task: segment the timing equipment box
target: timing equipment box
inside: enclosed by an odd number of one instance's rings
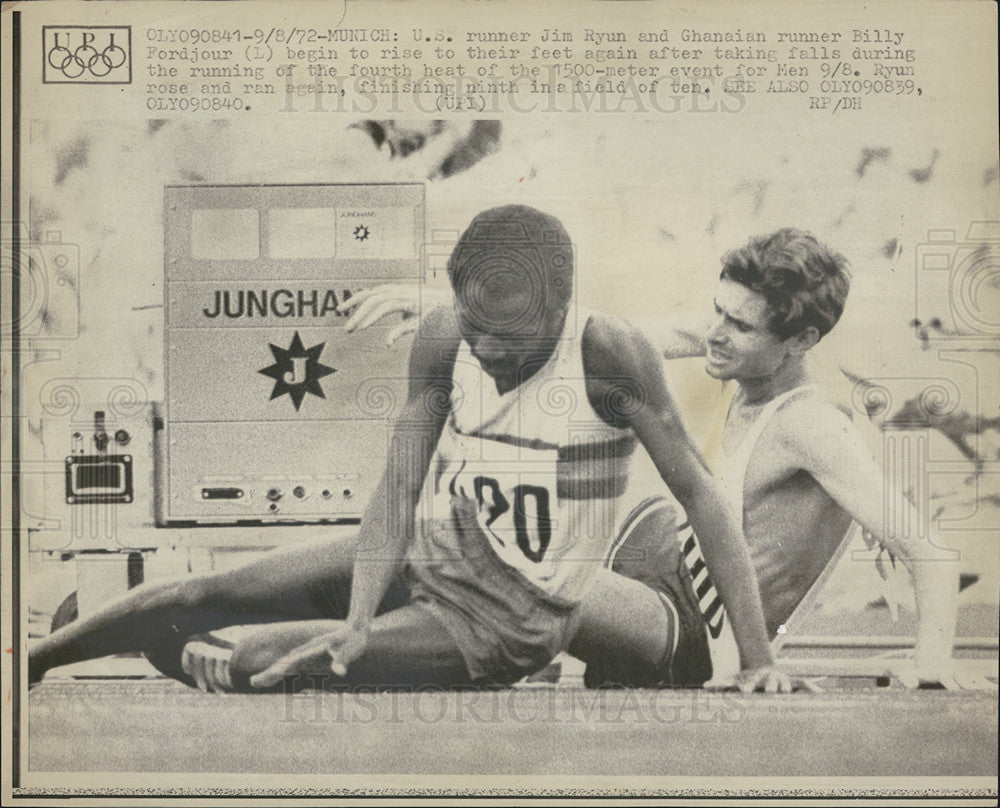
[[[165,188],[165,331],[166,395],[161,524],[225,524],[286,521],[319,522],[358,517],[377,483],[385,460],[390,425],[406,400],[407,350],[386,347],[387,324],[348,334],[343,304],[362,289],[384,283],[416,283],[421,278],[425,191],[420,183],[383,185],[175,186]]]

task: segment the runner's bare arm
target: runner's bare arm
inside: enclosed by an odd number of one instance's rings
[[[637,329],[621,321],[595,316],[589,320],[583,339],[584,363],[591,402],[602,416],[621,427],[631,426],[661,475],[684,509],[701,542],[705,559],[731,619],[744,670],[770,669],[773,665],[760,596],[748,549],[738,521],[723,497],[718,484],[704,464],[666,386],[658,353]],[[769,689],[791,689],[787,679],[774,673]]]
[[[439,309],[429,318],[423,336],[414,342],[410,358],[408,399],[394,428],[386,468],[379,486],[363,515],[355,563],[351,602],[347,622],[355,628],[367,630],[392,575],[403,562],[405,552],[413,537],[416,504],[448,411],[452,367],[458,340],[451,309]]]
[[[334,673],[343,676],[351,662],[364,651],[374,616],[392,577],[404,561],[407,548],[412,543],[417,502],[448,412],[452,369],[459,340],[451,309],[440,309],[428,318],[421,336],[414,343],[410,357],[408,398],[394,427],[385,472],[362,517],[354,563],[349,612],[343,624],[334,631],[300,646],[250,680],[254,687],[269,687],[307,663],[314,671],[316,659],[326,656]]]
[[[710,314],[672,313],[666,316],[658,318],[644,318],[631,320],[635,325],[652,343],[665,359],[677,359],[704,356],[706,352],[705,336],[711,324]]]
[[[859,524],[905,564],[913,580],[919,621],[914,667],[921,681],[938,682],[951,678],[951,655],[954,642],[958,586],[958,554],[942,544],[932,524],[927,538],[916,535],[916,526],[921,522],[913,505],[886,477],[851,421],[831,404],[819,414],[809,402],[816,403],[814,396],[791,405],[781,424],[779,443]]]

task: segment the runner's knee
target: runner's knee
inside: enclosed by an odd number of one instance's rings
[[[212,610],[220,613],[232,610],[235,600],[227,587],[225,574],[213,573],[200,573],[186,576],[174,582],[169,597],[179,607],[185,610]]]
[[[278,632],[272,629],[262,629],[239,640],[233,649],[229,662],[229,672],[234,691],[240,692],[262,692],[260,689],[252,687],[250,683],[251,677],[265,670],[300,645],[304,638],[299,636],[293,631],[288,633]],[[290,692],[308,688],[325,688],[331,676],[329,669],[319,665],[315,671],[300,671],[273,686],[265,688],[263,692]]]
[[[230,667],[231,675],[249,677],[264,670],[282,657],[287,651],[286,645],[275,641],[274,637],[264,632],[256,632],[240,640],[234,647],[230,661]]]

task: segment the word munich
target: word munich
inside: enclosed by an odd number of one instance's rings
[[[353,294],[348,290],[343,290],[339,298],[334,289],[320,290],[298,290],[278,289],[273,291],[259,290],[215,290],[213,306],[202,309],[205,318],[215,318],[223,315],[230,318],[271,316],[281,318],[310,316],[315,318],[325,317],[329,314],[339,317],[345,315],[338,307],[339,303],[346,302]]]

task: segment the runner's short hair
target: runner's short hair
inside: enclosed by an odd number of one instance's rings
[[[822,338],[832,329],[842,315],[851,283],[851,272],[846,258],[828,248],[809,233],[795,228],[784,228],[775,232],[753,238],[743,247],[723,256],[721,278],[736,282],[764,296],[773,313],[767,327],[780,339],[786,339],[809,327],[815,327]]]
[[[452,286],[458,292],[469,278],[481,273],[508,272],[529,288],[537,291],[539,304],[543,308],[557,307],[566,310],[572,294],[574,264],[572,243],[564,225],[556,218],[526,205],[507,205],[489,209],[478,214],[462,234],[449,259],[447,267]]]

